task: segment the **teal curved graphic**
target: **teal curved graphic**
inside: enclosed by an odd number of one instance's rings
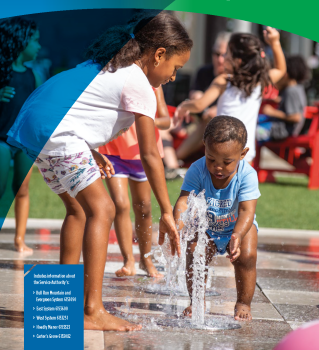
[[[37,13],[86,9],[112,8],[121,9],[127,8],[142,9],[151,9],[179,11],[208,14],[244,20],[275,27],[319,42],[318,17],[319,4],[318,0],[306,0],[302,1],[292,0],[269,0],[266,2],[260,2],[253,0],[202,0],[198,1],[190,0],[162,0],[154,2],[143,0],[46,0],[30,0],[28,1],[18,0],[13,2],[7,2],[1,6],[0,18]]]

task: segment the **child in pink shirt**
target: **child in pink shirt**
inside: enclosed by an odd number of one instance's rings
[[[133,231],[130,216],[130,202],[128,192],[128,184],[131,191],[133,208],[135,216],[135,229],[139,244],[140,252],[140,262],[139,267],[147,272],[148,276],[153,277],[161,277],[154,265],[150,257],[145,258],[145,254],[151,252],[152,238],[151,192],[151,188],[144,171],[140,157],[140,151],[137,138],[135,122],[123,135],[103,146],[99,148],[99,152],[105,154],[112,163],[116,174],[110,179],[106,179],[106,183],[116,208],[116,214],[114,222],[117,237],[124,260],[124,266],[115,272],[118,277],[135,275],[135,260],[133,255],[132,242]],[[154,90],[157,102],[157,117],[155,120],[155,134],[159,153],[162,158],[164,157],[162,141],[158,129],[168,129],[170,125],[170,118],[164,98],[162,87],[157,88],[159,89]]]

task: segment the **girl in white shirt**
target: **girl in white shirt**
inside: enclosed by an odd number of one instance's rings
[[[172,16],[161,12],[155,16],[150,14],[131,21],[129,25],[111,28],[93,43],[87,53],[88,61],[71,70],[59,74],[49,80],[33,93],[22,108],[16,121],[8,134],[8,142],[23,149],[35,161],[49,187],[60,196],[66,207],[66,217],[61,230],[61,250],[60,263],[65,264],[78,264],[83,243],[84,277],[84,329],[124,331],[139,330],[141,326],[130,323],[109,314],[104,308],[102,301],[102,286],[108,241],[108,234],[115,215],[115,208],[100,178],[110,177],[114,172],[111,162],[104,156],[93,150],[123,133],[135,122],[143,167],[161,209],[161,217],[159,225],[159,243],[163,244],[165,233],[169,235],[173,255],[176,251],[180,254],[179,239],[173,217],[165,180],[163,164],[156,145],[154,118],[156,110],[156,101],[152,86],[156,88],[163,84],[175,80],[177,70],[183,66],[189,59],[192,41],[178,20]]]
[[[274,59],[274,69],[269,69],[260,40],[255,36],[251,34],[241,33],[233,33],[230,39],[225,59],[225,70],[227,74],[222,74],[215,78],[211,85],[206,91],[200,99],[196,100],[185,101],[178,106],[175,116],[175,120],[182,120],[189,117],[189,113],[199,113],[203,111],[219,97],[217,108],[217,115],[227,115],[235,117],[241,120],[245,124],[248,134],[247,146],[249,149],[245,159],[251,163],[255,156],[255,136],[258,113],[261,103],[264,88],[279,81],[286,72],[286,67],[284,55],[279,40],[280,36],[277,30],[268,26],[264,32],[265,41],[269,44],[273,51]]]

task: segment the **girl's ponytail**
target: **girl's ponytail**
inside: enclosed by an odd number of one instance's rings
[[[135,39],[132,38],[131,34],[132,34],[130,26],[114,26],[101,35],[88,49],[85,55],[87,59],[91,59],[93,62],[98,63],[106,70],[115,71],[121,66],[127,62],[134,62],[136,57],[140,57],[140,49]],[[119,61],[120,57],[124,57],[124,60]]]
[[[231,57],[231,63],[233,67],[233,72],[232,77],[229,78],[230,84],[245,92],[246,96],[250,96],[257,85],[261,84],[261,92],[266,87],[272,84],[268,74],[269,69],[269,65],[259,39],[255,36],[251,34],[241,33],[234,33],[231,37],[228,46]],[[236,58],[241,60],[241,64],[238,66],[235,61]]]
[[[185,52],[190,50],[193,44],[186,31],[179,21],[174,17],[166,13],[162,12],[158,14],[148,12],[132,18],[127,26],[120,26],[112,27],[99,37],[88,49],[85,57],[102,66],[104,71],[115,72],[117,69],[129,66],[142,57],[144,53],[151,51],[155,51],[160,47],[166,48],[166,57],[170,58],[173,54]]]

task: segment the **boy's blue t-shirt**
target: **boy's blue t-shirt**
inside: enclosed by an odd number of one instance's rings
[[[211,179],[211,175],[206,166],[206,159],[205,156],[192,164],[185,176],[181,189],[190,193],[193,189],[197,195],[205,188],[205,196],[208,206],[207,213],[209,220],[209,228],[207,232],[212,234],[216,233],[220,234],[231,235],[238,217],[238,206],[240,202],[252,200],[259,198],[260,194],[258,187],[258,179],[256,171],[244,160],[240,161],[237,172],[232,179],[226,188],[222,189],[215,189]],[[254,217],[254,223],[258,229],[258,226]]]

